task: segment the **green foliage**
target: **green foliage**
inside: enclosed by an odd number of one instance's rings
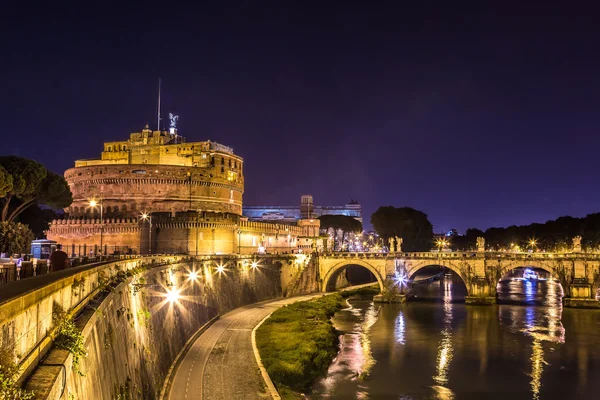
[[[15,221],[28,225],[33,232],[36,238],[43,238],[46,232],[49,228],[50,222],[55,219],[57,219],[57,214],[53,209],[41,208],[38,204],[34,203],[32,205],[26,208],[16,217]],[[19,205],[23,202],[13,200],[14,203]]]
[[[295,390],[303,391],[308,389],[316,377],[324,373],[337,353],[338,349],[338,335],[329,319],[346,304],[338,293],[314,300],[295,303],[284,307],[274,312],[271,316],[257,331],[257,345],[264,365],[275,384],[279,386],[286,386]]]
[[[364,287],[356,289],[344,291],[340,292],[341,296],[345,298],[351,297],[354,296],[369,296],[376,295],[380,293],[380,290],[378,285],[373,286]]]
[[[538,223],[520,226],[513,225],[505,228],[491,227],[484,232],[478,229],[467,229],[465,235],[452,237],[451,247],[460,250],[471,250],[475,248],[477,237],[485,237],[487,249],[510,249],[512,245],[518,246],[523,250],[531,249],[530,240],[536,240],[535,248],[550,251],[570,251],[572,244],[572,238],[576,236],[582,236],[582,244],[584,248],[591,249],[600,247],[600,213],[593,213],[581,218],[566,216],[560,217],[555,220],[550,220],[542,224]]]
[[[84,344],[84,337],[81,331],[76,326],[73,320],[69,318],[64,310],[56,301],[53,306],[53,320],[54,324],[57,328],[57,335],[54,341],[54,345],[59,348],[65,349],[71,352],[73,356],[73,368],[75,372],[82,376],[85,376],[83,372],[79,369],[81,358],[87,357],[87,353]]]
[[[104,345],[105,349],[109,349],[113,345],[115,337],[113,326],[109,322],[107,330],[104,334]]]
[[[0,165],[6,173],[10,175],[12,180],[12,186],[2,197],[2,206],[1,221],[12,221],[28,207],[36,201],[54,208],[63,208],[69,206],[72,202],[72,194],[64,177],[48,171],[42,164],[30,159],[14,156],[2,156],[0,160]],[[9,179],[0,177],[0,186],[9,187],[7,183]]]
[[[46,178],[44,180],[38,189],[37,196],[40,202],[52,208],[64,208],[70,206],[73,200],[72,194],[68,185],[68,184],[63,176],[48,171]]]
[[[34,394],[33,392],[28,392],[20,388],[15,380],[18,376],[18,367],[15,362],[11,351],[5,348],[0,348],[0,399],[25,400],[33,398]]]
[[[398,208],[391,206],[381,206],[371,217],[371,222],[376,232],[384,239],[385,244],[390,237],[398,237],[403,238],[402,251],[430,251],[433,237],[433,227],[426,214],[422,212],[409,207],[404,207]]]
[[[132,399],[131,390],[131,380],[128,376],[125,382],[126,383],[121,385],[117,386],[116,382],[114,385],[114,392],[113,399],[116,400],[128,400]]]
[[[0,223],[0,251],[10,254],[21,253],[29,253],[31,246],[31,242],[34,238],[33,232],[24,224],[12,222],[4,221]]]
[[[80,295],[83,291],[85,288],[85,278],[83,277],[80,279],[75,278],[71,287],[72,287],[72,294],[76,296]]]
[[[362,226],[361,222],[352,217],[343,215],[324,215],[319,217],[320,223],[320,229],[327,229],[332,228],[336,230],[341,230],[346,233],[347,232],[362,232]]]
[[[0,165],[0,198],[2,198],[6,196],[13,188],[13,178],[4,167]]]

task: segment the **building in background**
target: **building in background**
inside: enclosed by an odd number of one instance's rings
[[[315,206],[311,195],[301,195],[300,205],[292,206],[243,206],[243,215],[251,221],[276,221],[284,223],[292,223],[299,220],[305,219],[318,218],[323,215],[344,215],[353,217],[362,223],[362,209],[360,204],[354,201],[342,206]]]
[[[169,131],[152,130],[147,126],[141,132],[131,133],[129,140],[106,142],[100,158],[75,161],[75,167],[65,171],[65,177],[73,194],[73,204],[66,209],[64,219],[52,221],[46,237],[61,244],[70,255],[92,255],[121,253],[171,253],[210,254],[295,252],[299,250],[310,251],[318,247],[319,221],[313,217],[312,198],[306,200],[297,218],[285,222],[277,218],[252,220],[242,216],[242,200],[244,189],[243,159],[234,153],[230,147],[209,141],[187,143],[184,137],[178,135],[173,123]]]

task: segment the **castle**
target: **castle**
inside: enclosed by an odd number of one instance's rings
[[[172,127],[170,131],[151,130],[147,125],[141,132],[131,133],[129,140],[106,142],[100,158],[75,161],[75,167],[67,170],[65,176],[73,194],[73,204],[67,208],[63,219],[53,221],[47,233],[47,238],[59,242],[68,253],[77,255],[125,253],[134,254],[161,253],[216,254],[275,252],[309,251],[318,245],[319,221],[313,218],[277,223],[250,221],[242,215],[244,184],[243,159],[229,147],[209,141],[187,143]]]

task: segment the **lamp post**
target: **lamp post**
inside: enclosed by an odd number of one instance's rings
[[[531,239],[529,243],[531,247],[533,253],[534,251],[535,253],[535,247],[537,243],[538,242],[534,239]]]
[[[151,239],[152,227],[152,220],[151,215],[147,213],[143,213],[141,217],[141,219],[149,222],[149,237],[148,242],[149,248],[148,250],[149,254],[152,254],[152,243]]]
[[[100,207],[100,261],[102,261],[103,247],[103,200],[100,196],[99,203],[94,199],[91,200],[89,204],[93,208],[95,208],[98,204]]]

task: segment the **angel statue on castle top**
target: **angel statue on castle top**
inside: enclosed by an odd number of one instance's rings
[[[175,115],[171,113],[169,113],[170,125],[171,128],[176,128],[176,125],[178,121],[179,117],[178,115]]]

